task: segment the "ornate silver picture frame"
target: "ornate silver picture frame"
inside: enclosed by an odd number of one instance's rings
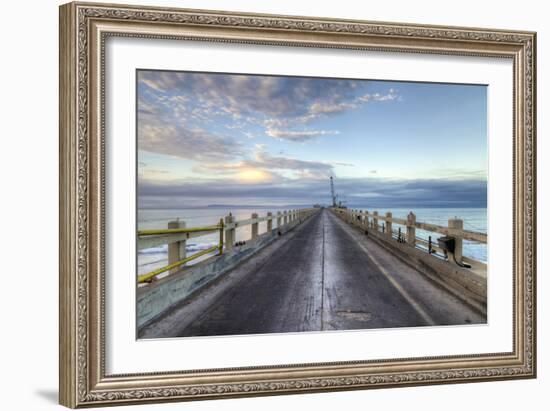
[[[84,3],[70,3],[60,7],[60,306],[60,403],[70,408],[137,403],[284,394],[527,378],[536,377],[536,34],[531,32],[325,19],[316,18]],[[286,47],[346,50],[383,53],[396,53],[418,57],[447,56],[503,59],[512,62],[513,109],[506,120],[512,124],[513,218],[508,228],[513,244],[512,290],[511,351],[470,354],[367,359],[354,358],[344,361],[313,362],[299,361],[288,364],[275,364],[267,357],[258,365],[242,364],[236,367],[175,369],[170,371],[144,370],[138,373],[108,373],[106,369],[108,317],[106,313],[107,276],[106,211],[111,205],[106,199],[107,172],[105,168],[109,147],[106,143],[105,107],[109,90],[105,75],[106,59],[111,57],[106,51],[106,42],[115,38],[251,45],[262,47]],[[128,233],[128,241],[135,241],[134,233]]]

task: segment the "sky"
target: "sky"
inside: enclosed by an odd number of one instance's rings
[[[138,208],[186,208],[210,206],[306,206],[331,203],[329,177],[333,177],[338,198],[349,207],[487,207],[487,90],[485,85],[466,85],[258,75],[137,70]]]

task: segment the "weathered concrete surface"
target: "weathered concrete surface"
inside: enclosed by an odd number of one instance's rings
[[[324,209],[287,235],[280,241],[274,242],[263,249],[253,258],[235,268],[214,285],[203,290],[188,302],[141,331],[142,338],[270,333],[438,325],[485,323],[486,318],[389,253],[385,249]]]
[[[369,238],[399,259],[441,286],[460,299],[476,309],[480,313],[486,315],[487,309],[487,280],[486,269],[475,268],[471,269],[462,268],[457,265],[437,258],[406,243],[399,243],[393,239],[390,239],[388,235],[359,224],[355,221],[350,221],[356,228],[350,234],[360,242],[366,229],[368,232]]]
[[[304,220],[296,219],[276,229],[258,236],[254,239],[247,241],[244,245],[232,247],[221,256],[215,256],[197,264],[181,269],[175,274],[171,274],[148,286],[139,288],[137,292],[137,326],[139,330],[148,324],[154,321],[179,304],[228,272],[247,259],[253,256],[266,246],[290,232]]]

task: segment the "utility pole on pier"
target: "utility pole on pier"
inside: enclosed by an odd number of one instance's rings
[[[333,178],[331,175],[330,180],[331,193],[332,199],[332,207],[337,207],[336,197],[334,187]]]

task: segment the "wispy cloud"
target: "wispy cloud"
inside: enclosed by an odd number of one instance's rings
[[[165,114],[169,112],[180,121],[193,122],[211,122],[217,119],[232,121],[225,126],[229,129],[242,128],[247,124],[265,127],[267,133],[283,133],[282,129],[288,129],[300,125],[310,124],[324,117],[338,115],[371,102],[385,102],[397,99],[397,91],[391,88],[386,94],[368,93],[368,81],[338,79],[326,79],[320,80],[315,78],[238,75],[201,73],[145,71],[138,71],[138,80],[142,97],[139,102],[139,110],[143,113],[151,113],[155,103],[157,114],[161,112]],[[292,137],[299,134],[299,130],[287,130],[284,135]],[[305,136],[307,132],[300,132]]]
[[[234,158],[242,152],[242,145],[227,136],[222,136],[213,134],[201,129],[189,129],[181,125],[140,123],[138,129],[138,146],[140,150],[177,157],[201,161],[229,160]]]
[[[250,173],[259,171],[266,174],[257,174],[258,179],[265,180],[269,174],[269,181],[288,181],[290,177],[296,180],[306,178],[315,180],[328,178],[333,171],[333,165],[325,162],[301,160],[280,155],[274,156],[264,151],[260,145],[251,157],[235,162],[224,163],[222,162],[215,162],[203,163],[195,167],[195,171],[202,173],[206,172],[210,173],[234,176],[238,180],[244,171]]]
[[[336,130],[290,130],[268,129],[265,134],[275,138],[298,142],[302,142],[310,140],[320,136],[331,135],[336,135],[341,133]]]
[[[336,114],[344,112],[351,109],[355,109],[358,105],[353,102],[343,101],[334,102],[328,101],[324,101],[322,102],[316,102],[311,105],[309,109],[309,113],[313,116],[310,118],[315,118],[316,116],[323,115]]]
[[[361,96],[357,99],[359,102],[363,102],[380,101],[380,102],[398,100],[399,96],[396,89],[390,88],[386,94],[378,93],[367,93]]]
[[[455,168],[439,168],[432,170],[432,174],[436,175],[440,178],[443,178],[457,180],[469,180],[473,179],[487,181],[487,169],[477,169]]]

